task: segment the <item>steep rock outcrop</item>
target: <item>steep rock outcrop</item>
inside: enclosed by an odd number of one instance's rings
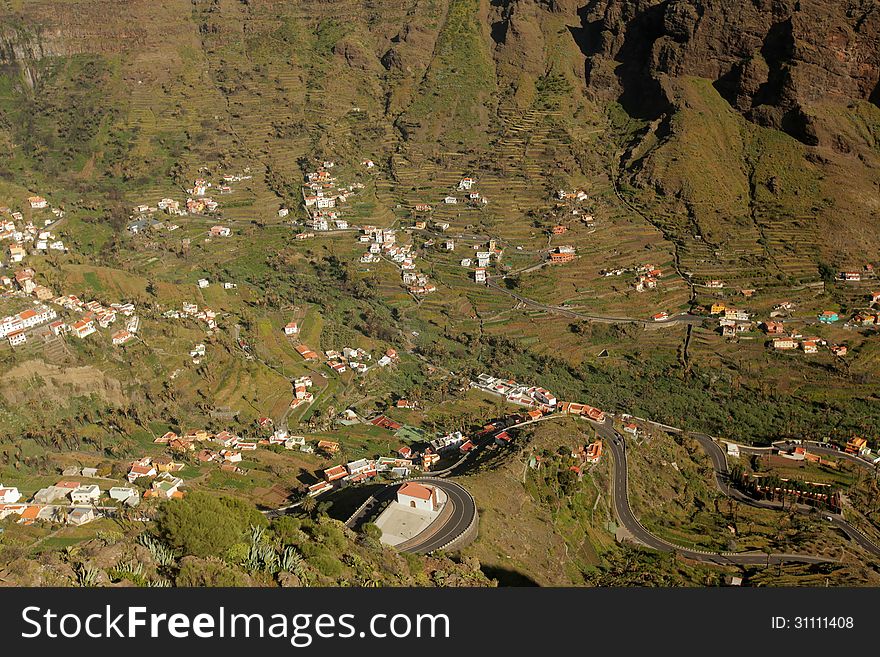
[[[632,114],[654,119],[667,109],[670,100],[663,93],[662,77],[689,75],[710,78],[727,101],[747,118],[759,124],[783,130],[807,144],[818,144],[822,133],[811,107],[825,101],[880,100],[880,7],[871,0],[752,0],[746,3],[723,0],[594,0],[581,10],[582,24],[581,46],[588,58],[587,75],[592,91],[599,96],[617,95]]]

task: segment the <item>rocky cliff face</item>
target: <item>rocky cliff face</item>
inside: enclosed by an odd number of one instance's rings
[[[580,10],[582,21],[579,42],[588,58],[587,78],[596,95],[618,94],[630,113],[654,119],[671,103],[664,89],[663,78],[687,75],[709,78],[727,101],[747,118],[762,125],[782,129],[807,144],[816,145],[823,135],[812,110],[817,103],[836,100],[845,103],[859,98],[880,105],[880,5],[874,0],[688,0],[593,0]]]

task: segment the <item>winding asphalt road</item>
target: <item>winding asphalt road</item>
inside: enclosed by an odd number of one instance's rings
[[[755,565],[776,564],[784,562],[821,563],[834,561],[828,558],[813,555],[754,552],[712,552],[686,548],[669,542],[651,533],[641,524],[632,511],[628,498],[628,485],[625,438],[613,429],[612,421],[609,417],[604,424],[593,423],[614,459],[612,486],[612,494],[615,511],[620,523],[638,543],[662,552],[671,552],[692,560],[719,565]]]
[[[457,539],[468,530],[477,518],[477,509],[474,499],[466,489],[456,482],[434,476],[409,479],[407,481],[423,482],[427,485],[435,486],[446,493],[448,499],[440,514],[431,525],[414,537],[395,546],[397,550],[410,553],[425,554],[444,548]],[[393,500],[400,483],[396,483],[385,487],[378,492],[345,523],[350,527],[369,518],[377,504]]]
[[[426,554],[443,548],[466,532],[476,518],[477,512],[475,501],[467,490],[453,481],[435,478],[421,478],[414,481],[421,481],[439,488],[447,494],[447,505],[451,505],[451,513],[439,528],[431,526],[412,539],[397,547],[403,551],[420,554]]]
[[[712,461],[719,490],[726,495],[753,507],[780,510],[781,506],[777,503],[753,499],[741,491],[730,485],[726,454],[719,444],[706,434],[692,433],[691,435],[699,442]],[[842,515],[823,512],[826,521],[833,525],[871,554],[880,557],[880,547],[854,526],[845,520]],[[810,449],[814,452],[845,459],[863,467],[874,467],[864,460],[847,453],[821,446],[817,443],[810,443]],[[788,446],[790,443],[776,443],[780,446]]]

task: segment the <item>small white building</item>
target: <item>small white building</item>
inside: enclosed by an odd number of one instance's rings
[[[14,504],[21,499],[21,495],[18,489],[14,487],[6,487],[2,484],[0,484],[0,504]]]
[[[436,490],[433,486],[429,486],[414,482],[409,482],[398,488],[397,497],[397,502],[403,506],[433,512],[437,510],[437,495]]]
[[[122,345],[129,341],[133,336],[128,330],[121,330],[114,333],[111,338],[113,345],[118,346]]]
[[[152,489],[160,496],[170,499],[179,489],[184,483],[183,479],[174,476],[167,472],[165,472],[152,483]]]
[[[299,332],[299,330],[297,322],[289,322],[284,328],[285,335],[290,336],[297,335]]]
[[[81,486],[71,492],[71,501],[75,504],[93,504],[101,497],[101,489],[96,485],[87,485],[85,486]]]
[[[68,514],[67,519],[68,524],[76,526],[80,526],[93,521],[96,517],[92,508],[76,508]]]
[[[8,339],[10,346],[15,347],[23,344],[27,342],[27,336],[24,330],[22,329],[8,334]]]
[[[128,487],[113,487],[109,489],[109,495],[112,500],[124,502],[131,496],[138,496],[138,492],[136,489]]]

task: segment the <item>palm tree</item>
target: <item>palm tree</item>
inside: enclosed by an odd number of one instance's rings
[[[308,514],[312,514],[315,510],[317,506],[317,502],[314,497],[306,495],[300,502],[300,507],[304,512]]]

